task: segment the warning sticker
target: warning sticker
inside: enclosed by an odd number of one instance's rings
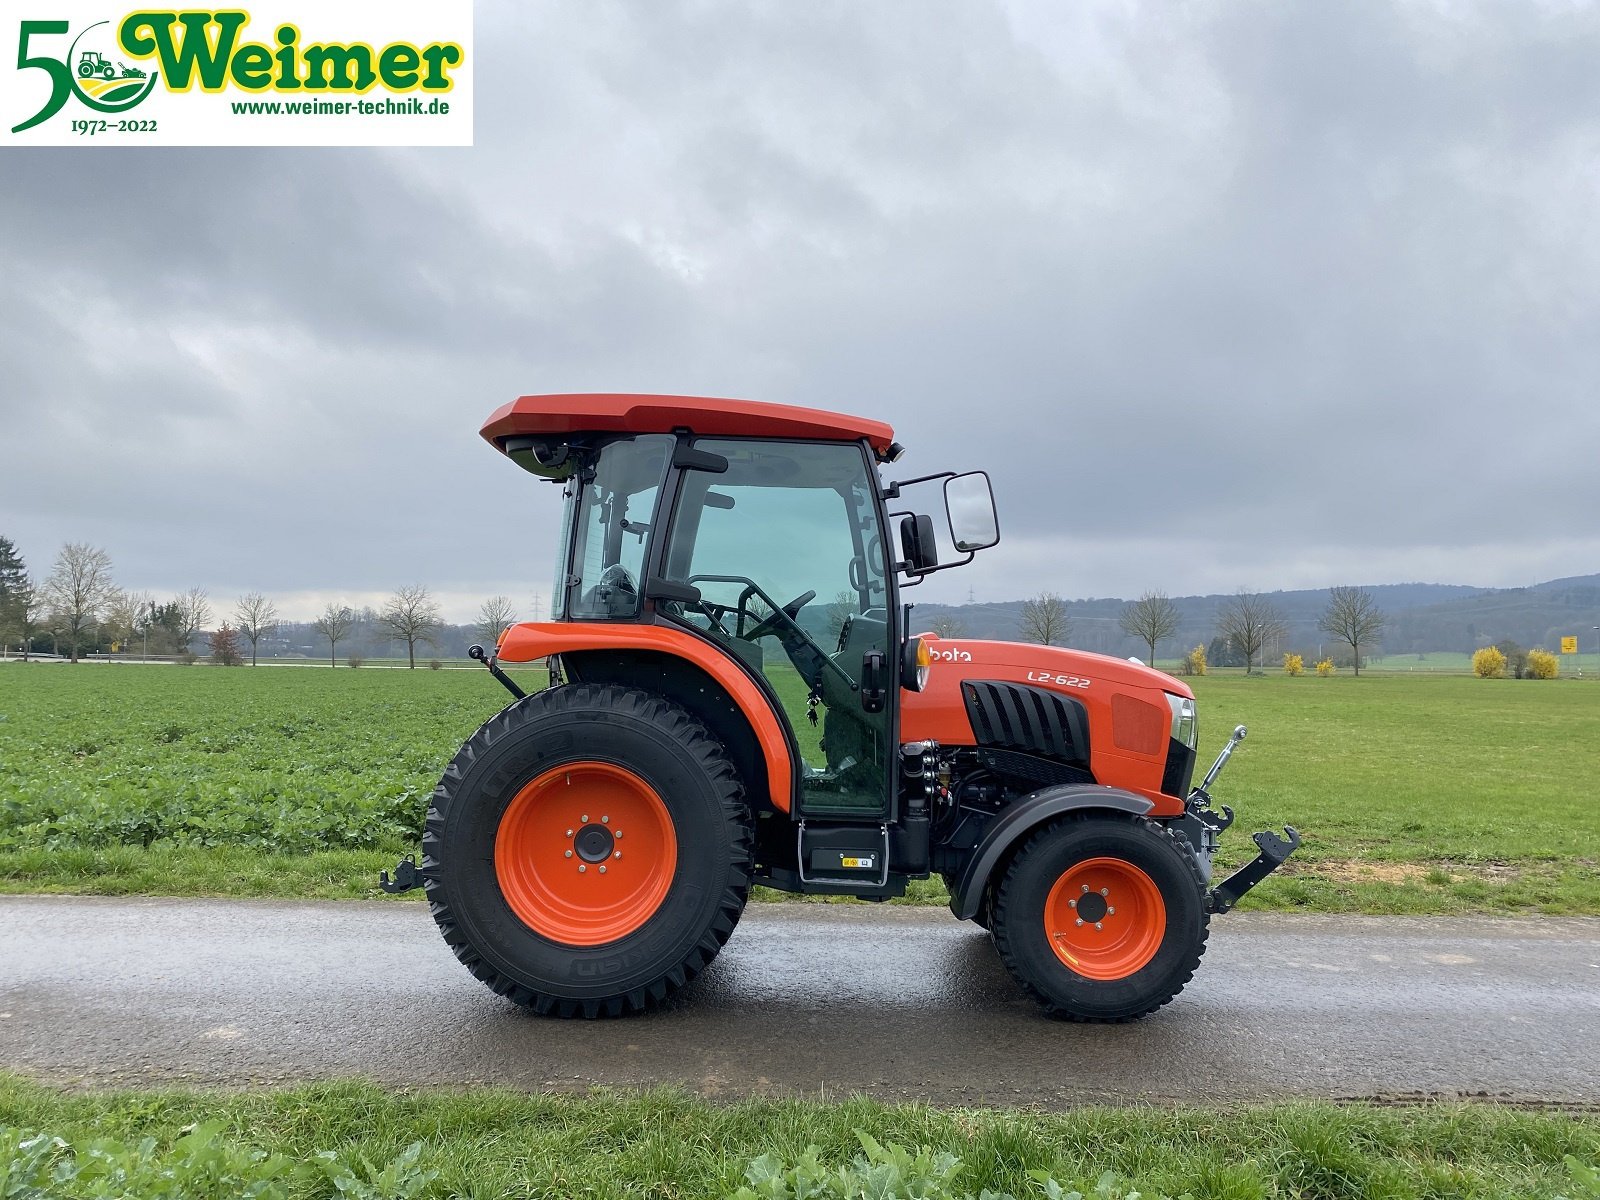
[[[870,869],[874,867],[875,861],[875,856],[841,856],[841,867],[847,869]]]

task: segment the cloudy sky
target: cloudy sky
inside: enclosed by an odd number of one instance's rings
[[[1053,589],[1072,597],[1424,580],[1508,586],[1600,568],[1600,6],[1569,3],[1008,3],[989,0],[769,3],[478,2],[476,147],[456,150],[0,150],[0,528],[41,572],[67,539],[105,546],[123,585],[167,593],[200,584],[219,600],[262,589],[299,617],[333,595],[358,603],[420,581],[464,621],[484,594],[547,595],[557,496],[490,452],[476,432],[491,409],[523,392],[622,390],[732,395],[853,411],[890,420],[910,449],[904,471],[983,467],[993,475],[1006,542],[926,598],[1000,600]]]

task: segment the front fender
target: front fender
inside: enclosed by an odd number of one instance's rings
[[[1069,813],[1099,810],[1146,816],[1154,806],[1150,799],[1119,789],[1099,785],[1079,784],[1048,787],[1029,794],[1007,808],[991,826],[975,850],[951,897],[950,908],[959,919],[971,919],[977,915],[992,874],[1012,849],[1041,824]]]

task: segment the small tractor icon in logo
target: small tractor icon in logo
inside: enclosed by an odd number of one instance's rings
[[[98,75],[108,82],[118,77],[117,69],[101,52],[89,50],[82,53],[77,70],[79,77],[85,79]],[[121,69],[121,78],[130,79],[141,79],[146,77],[146,72],[140,69],[128,67],[124,64],[118,64]]]

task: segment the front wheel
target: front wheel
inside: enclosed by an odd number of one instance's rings
[[[989,918],[999,952],[1015,978],[1053,1014],[1079,1021],[1125,1021],[1151,1013],[1174,997],[1192,976],[1203,953],[1208,930],[1204,880],[1191,853],[1163,827],[1144,820],[1106,815],[1058,821],[1035,832],[1015,855],[995,891]]]
[[[724,747],[683,708],[639,690],[579,684],[554,688],[514,703],[483,726],[456,755],[435,792],[425,825],[423,875],[433,915],[456,956],[496,992],[541,1013],[588,1017],[618,1015],[652,1006],[692,978],[714,958],[739,920],[749,889],[751,835],[741,780]]]

